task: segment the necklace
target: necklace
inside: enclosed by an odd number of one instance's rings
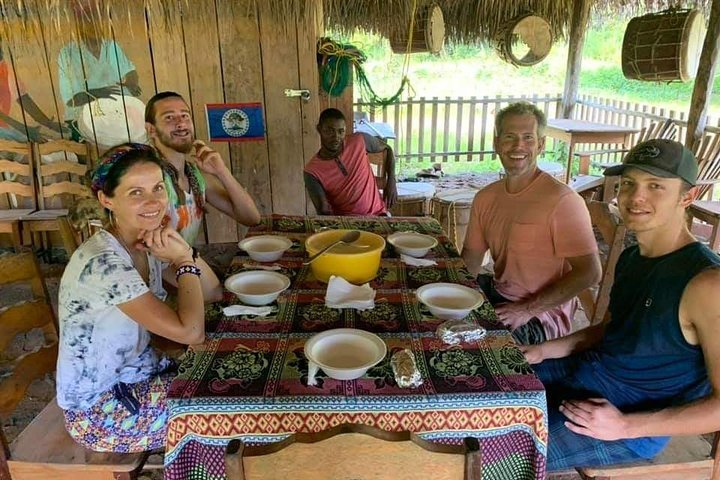
[[[147,255],[144,251],[143,254],[140,258],[144,259],[144,265],[139,265],[136,261],[135,257],[132,252],[128,247],[122,236],[115,226],[113,226],[110,232],[118,241],[128,254],[130,256],[131,262],[133,266],[138,272],[145,283],[149,286],[149,265],[147,259]]]

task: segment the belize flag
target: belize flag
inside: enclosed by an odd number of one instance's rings
[[[261,103],[228,103],[224,104],[206,104],[206,113],[208,129],[208,135],[211,142],[232,142],[255,141],[264,141],[264,132],[263,112]]]

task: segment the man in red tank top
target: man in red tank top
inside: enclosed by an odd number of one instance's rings
[[[397,196],[392,150],[378,138],[359,133],[346,136],[346,123],[344,115],[339,110],[333,108],[322,111],[317,127],[321,140],[321,149],[306,165],[304,171],[305,186],[318,214],[325,215],[387,215],[387,209],[394,203]],[[382,199],[366,152],[377,153],[387,148],[388,152],[385,166],[386,182]]]

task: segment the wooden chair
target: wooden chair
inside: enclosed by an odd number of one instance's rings
[[[635,145],[644,141],[657,138],[662,139],[675,139],[678,132],[678,128],[673,119],[666,119],[663,121],[656,121],[641,129],[638,135],[636,136],[632,145],[627,145],[621,149],[610,149],[589,151],[577,152],[573,154],[579,158],[580,167],[579,172],[583,175],[588,175],[592,156],[608,154],[626,153]],[[593,166],[600,167],[608,166],[605,164],[593,163]]]
[[[646,479],[661,480],[720,480],[720,456],[718,452],[718,444],[720,437],[720,432],[716,432],[713,438],[712,445],[701,436],[691,436],[673,437],[664,451],[657,457],[651,461],[625,465],[591,468],[579,468],[578,472],[584,480],[636,480]]]
[[[37,207],[33,166],[33,153],[32,144],[7,141],[0,140],[0,180],[0,194],[4,194],[7,198],[6,207],[0,210],[0,233],[11,234],[12,242],[16,252],[20,251],[23,243],[22,239],[21,222],[22,218],[36,211]],[[17,162],[15,157],[7,154],[22,155],[27,163]],[[15,179],[11,180],[6,178],[3,174],[14,175]]]
[[[32,235],[42,232],[60,231],[64,246],[69,255],[77,246],[66,233],[65,226],[60,219],[67,217],[68,211],[67,206],[81,198],[89,198],[94,196],[89,187],[83,184],[82,179],[88,170],[88,164],[91,154],[89,145],[65,140],[58,140],[35,145],[35,170],[37,177],[37,188],[38,211],[23,217],[23,227]],[[74,162],[66,159],[51,163],[42,164],[42,156],[59,152],[71,153],[83,158],[86,163]]]
[[[713,200],[714,187],[716,183],[720,182],[720,134],[712,137],[706,136],[698,145],[694,152],[699,167],[698,180],[699,193],[696,201],[688,209],[690,228],[694,218],[706,223],[712,228],[708,240],[710,248],[716,252],[720,250],[720,202]]]
[[[587,204],[593,227],[597,229],[604,242],[608,247],[608,251],[602,260],[602,276],[599,284],[582,292],[578,297],[585,313],[591,325],[599,323],[603,321],[607,312],[610,292],[614,279],[615,266],[620,255],[624,248],[626,229],[619,216],[612,211],[612,207],[607,203],[591,201]]]
[[[386,167],[387,157],[387,148],[386,148],[380,152],[372,153],[368,152],[367,155],[376,180],[377,185],[380,190],[384,189],[386,183],[387,173]]]
[[[40,413],[9,445],[0,427],[0,479],[25,480],[53,479],[58,480],[96,480],[131,479],[136,477],[147,454],[121,454],[90,452],[74,441],[65,430],[63,412],[54,399]],[[0,311],[0,350],[1,352],[16,336],[40,327],[45,335],[45,344],[38,350],[16,359],[10,374],[2,377],[0,384],[0,416],[5,417],[14,412],[31,382],[54,371],[57,359],[57,324],[34,254],[28,252],[20,254],[0,256],[0,285],[14,284],[20,282],[30,283],[34,300],[15,305]]]
[[[227,480],[283,480],[291,478],[295,480],[333,480],[341,478],[352,478],[358,480],[385,478],[396,480],[407,480],[421,478],[431,478],[435,480],[479,480],[481,476],[481,454],[478,441],[473,438],[466,438],[463,446],[440,446],[417,440],[405,434],[405,441],[387,441],[395,434],[374,429],[359,433],[368,427],[355,425],[338,426],[333,431],[314,434],[298,434],[278,444],[256,447],[245,447],[241,441],[236,439],[229,442],[225,454],[226,476]],[[430,452],[415,442],[441,449]]]

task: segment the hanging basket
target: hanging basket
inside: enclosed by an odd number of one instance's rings
[[[553,42],[552,30],[548,22],[543,18],[532,13],[527,13],[514,18],[503,24],[493,38],[494,46],[498,54],[503,60],[516,66],[532,66],[544,60],[550,52]]]
[[[408,50],[409,26],[405,31],[393,32],[390,36],[390,45],[393,53],[417,53],[422,52],[439,53],[443,47],[445,35],[445,27],[443,14],[441,9],[436,3],[417,10],[415,16],[411,43]]]
[[[698,10],[665,10],[667,11],[653,13],[631,19],[627,26],[623,41],[621,60],[623,73],[626,78],[648,81],[691,81],[695,76],[699,63],[702,44],[705,34],[705,23],[702,13]]]

